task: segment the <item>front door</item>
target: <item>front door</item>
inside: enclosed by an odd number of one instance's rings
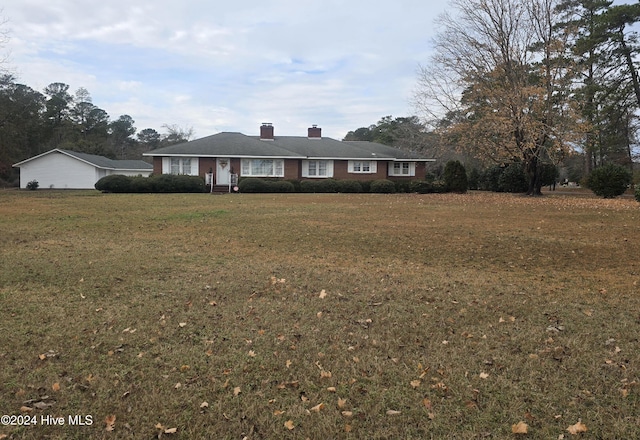
[[[230,177],[230,160],[227,158],[218,158],[216,161],[217,164],[216,169],[216,185],[228,185]]]

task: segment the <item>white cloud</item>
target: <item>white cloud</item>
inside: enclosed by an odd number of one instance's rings
[[[324,134],[339,138],[350,130],[373,123],[385,115],[410,115],[409,96],[415,80],[417,62],[425,62],[429,49],[429,34],[435,15],[444,9],[444,0],[433,2],[410,0],[382,3],[354,0],[347,2],[335,0],[314,1],[278,0],[267,3],[250,0],[234,2],[139,0],[134,5],[123,0],[96,3],[92,0],[20,0],[4,7],[4,14],[10,21],[12,62],[21,82],[40,90],[51,82],[66,82],[72,90],[85,86],[91,94],[95,104],[105,109],[114,119],[123,114],[132,115],[138,128],[152,127],[160,131],[162,123],[194,128],[200,137],[222,130],[254,133],[262,121],[272,121],[280,134],[304,135],[309,124],[321,124]]]

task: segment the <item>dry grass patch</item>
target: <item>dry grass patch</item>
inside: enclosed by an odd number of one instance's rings
[[[568,428],[583,423],[588,438],[640,438],[638,371],[640,316],[638,293],[638,202],[554,196],[535,199],[501,194],[433,195],[105,195],[92,192],[0,192],[0,245],[2,250],[0,298],[0,414],[62,417],[90,415],[91,426],[0,426],[0,437],[25,439],[148,438],[509,438],[526,423],[528,438],[573,437]]]

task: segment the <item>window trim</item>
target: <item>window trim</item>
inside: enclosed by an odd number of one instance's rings
[[[241,159],[241,176],[246,177],[284,177],[284,159]],[[254,172],[254,168],[258,167],[253,165],[256,161],[267,162],[272,162],[271,173],[260,173]]]
[[[163,158],[162,166],[162,170],[163,174],[182,175],[198,175],[199,167],[199,158],[195,157],[190,157],[171,156]],[[178,161],[178,173],[173,173],[174,164],[172,163],[174,160]],[[185,174],[185,162],[189,160],[189,172]]]
[[[309,160],[302,160],[302,168],[301,173],[302,177],[307,178],[318,178],[316,179],[332,178],[334,174],[334,161],[326,159],[327,160],[319,159],[313,159]],[[325,174],[321,175],[317,174],[320,169],[320,163],[325,163]],[[316,173],[311,175],[310,168],[311,163],[315,164]]]
[[[348,160],[348,172],[354,174],[373,174],[377,173],[377,161],[371,160]],[[366,166],[369,170],[364,170]]]
[[[389,162],[388,171],[388,176],[401,177],[414,177],[416,170],[416,166],[415,162],[405,161],[395,161]],[[400,173],[395,173],[395,164],[399,164],[401,172],[403,165],[408,164],[408,174]]]

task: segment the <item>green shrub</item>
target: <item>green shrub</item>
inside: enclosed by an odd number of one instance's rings
[[[175,179],[173,179],[173,175],[165,174],[157,175],[151,178],[151,184],[152,192],[157,193],[173,193],[177,192],[175,185]]]
[[[305,193],[315,193],[320,192],[319,188],[318,181],[312,180],[303,180],[300,184],[300,192]]]
[[[267,192],[267,185],[265,181],[261,179],[257,178],[247,178],[240,180],[238,187],[239,187],[239,192],[244,193],[263,193]]]
[[[272,180],[256,178],[246,178],[241,180],[238,184],[239,192],[246,193],[278,193],[295,192],[295,187],[291,181],[281,180]]]
[[[387,179],[379,179],[381,180],[376,180],[371,183],[370,188],[370,192],[375,193],[381,193],[390,194],[395,192],[396,190],[395,184],[391,181]]]
[[[338,182],[334,179],[324,179],[320,180],[305,180],[301,182],[300,187],[300,191],[304,193],[333,193],[338,192]]]
[[[476,190],[480,189],[480,185],[481,175],[477,168],[474,167],[469,174],[468,179],[468,188],[471,190]]]
[[[363,191],[362,186],[359,181],[353,180],[340,180],[336,182],[336,191],[340,193],[360,193]]]
[[[301,182],[300,180],[294,179],[290,179],[286,180],[288,181],[292,184],[294,188],[294,192],[301,192],[300,188]]]
[[[95,184],[95,188],[103,192],[124,193],[197,193],[204,192],[205,188],[204,180],[201,176],[172,175],[164,174],[160,175],[147,177],[138,176],[110,175],[102,178]]]
[[[624,193],[632,181],[632,174],[627,168],[614,164],[607,164],[592,171],[587,180],[587,186],[597,195],[606,198],[614,198]]]
[[[359,180],[358,182],[359,182],[362,188],[362,192],[367,193],[371,192],[370,190],[372,182],[368,180],[362,181]]]
[[[410,187],[411,192],[419,193],[420,194],[425,194],[433,192],[431,190],[432,184],[433,183],[425,181],[417,180],[411,182]]]
[[[285,193],[294,192],[295,188],[293,183],[285,180],[280,180],[276,181],[267,181],[267,188],[269,192],[278,193]]]
[[[199,176],[183,175],[174,175],[170,176],[174,179],[174,192],[179,193],[203,193],[205,190],[205,182],[204,178]]]
[[[148,193],[152,192],[153,188],[152,182],[150,177],[137,176],[130,179],[130,186],[129,191],[133,193]]]
[[[30,181],[26,184],[26,188],[33,191],[38,189],[39,187],[39,183],[36,179]]]
[[[464,193],[468,190],[468,181],[465,169],[461,162],[456,160],[454,161],[449,161],[446,163],[443,175],[444,184],[447,192]]]
[[[104,177],[98,180],[94,185],[96,189],[103,192],[118,193],[125,193],[130,191],[130,178],[124,175],[113,174]]]
[[[494,165],[484,170],[481,175],[480,182],[480,189],[487,191],[499,192],[502,191],[501,186],[499,181],[504,169],[498,165]]]
[[[446,188],[444,182],[440,180],[435,180],[431,181],[412,181],[410,187],[412,192],[423,194],[440,193],[446,193]]]
[[[407,193],[411,192],[411,182],[408,180],[396,180],[394,181],[396,192],[399,193]]]
[[[318,185],[319,191],[317,192],[328,193],[333,193],[337,192],[337,186],[338,188],[337,181],[334,179],[323,179],[319,181],[318,180]]]
[[[527,192],[528,188],[528,179],[526,173],[525,175],[524,166],[520,163],[512,163],[505,167],[499,177],[498,180],[499,191],[503,192],[516,193]]]

